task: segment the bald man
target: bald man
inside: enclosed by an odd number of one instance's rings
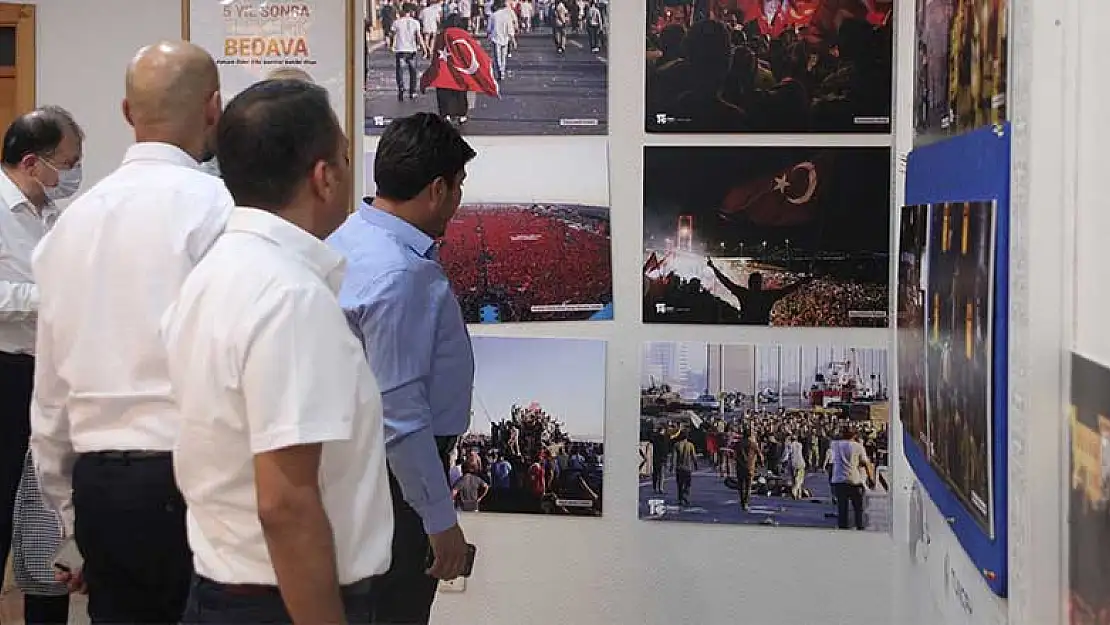
[[[92,623],[177,623],[182,615],[192,573],[192,558],[186,538],[185,504],[175,484],[171,458],[181,420],[172,394],[165,351],[159,336],[161,315],[175,298],[184,279],[225,226],[234,202],[220,179],[202,173],[198,165],[213,155],[215,128],[222,110],[216,65],[206,51],[186,42],[164,42],[140,49],[127,70],[123,115],[134,130],[135,144],[129,148],[120,167],[71,204],[36,252],[32,267],[40,295],[30,442],[47,502],[62,515],[67,533],[75,537],[85,560],[83,570],[60,576],[74,586],[87,585]]]

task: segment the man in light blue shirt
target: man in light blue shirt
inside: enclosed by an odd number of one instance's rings
[[[395,517],[392,566],[377,589],[374,623],[404,624],[428,622],[438,580],[453,580],[465,570],[468,546],[458,524],[446,475],[446,458],[469,427],[474,365],[470,340],[457,299],[438,260],[435,239],[441,237],[460,204],[466,165],[476,154],[455,129],[436,114],[420,113],[395,120],[384,132],[377,147],[374,168],[377,196],[360,206],[326,241],[347,258],[346,278],[338,297],[352,327],[359,336],[382,393],[388,462]]]

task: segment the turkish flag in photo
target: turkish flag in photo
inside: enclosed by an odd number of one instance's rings
[[[754,224],[771,227],[788,227],[804,224],[815,217],[818,209],[818,196],[824,176],[828,173],[822,158],[818,157],[798,162],[771,175],[764,175],[734,187],[725,194],[720,211],[725,217],[744,217]]]
[[[431,87],[462,91],[472,91],[500,98],[499,86],[493,75],[491,59],[478,42],[465,30],[453,27],[446,29],[437,39],[435,50],[431,64],[421,77],[421,90]]]

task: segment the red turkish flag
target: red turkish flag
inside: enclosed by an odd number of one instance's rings
[[[421,77],[421,88],[435,87],[460,91],[472,91],[500,98],[499,86],[493,75],[491,59],[478,42],[466,30],[451,27],[445,30],[438,38],[433,62]]]
[[[821,185],[820,163],[815,160],[805,160],[786,168],[771,176],[763,176],[747,183],[733,188],[728,192],[722,202],[721,213],[727,216],[743,216],[756,225],[772,227],[786,227],[799,225],[807,222],[815,216],[817,209],[816,197]]]

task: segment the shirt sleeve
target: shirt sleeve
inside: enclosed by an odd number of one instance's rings
[[[46,504],[60,515],[67,535],[72,535],[74,519],[72,507],[72,472],[76,457],[70,437],[69,413],[66,407],[70,387],[57,371],[51,328],[45,316],[40,316],[37,323],[36,356],[31,412],[31,432],[30,445],[41,490]]]
[[[392,272],[381,277],[359,295],[360,305],[356,320],[368,360],[382,392],[387,456],[390,469],[399,481],[404,498],[419,514],[427,533],[436,534],[456,525],[456,516],[442,461],[435,442],[427,386],[430,381],[439,315],[443,311],[444,286],[442,281],[432,280],[418,268]]]
[[[241,381],[250,432],[251,452],[258,454],[299,445],[349,440],[352,435],[358,397],[358,367],[363,366],[361,352],[334,297],[322,288],[281,288],[260,304],[242,327],[241,339],[242,349]]]
[[[31,282],[0,281],[0,321],[15,322],[28,320],[35,315],[39,307],[39,292],[37,286]]]

